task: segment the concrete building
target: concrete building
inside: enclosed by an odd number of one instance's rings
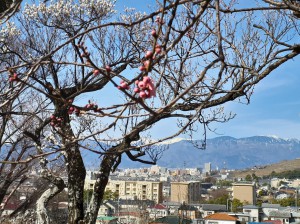
[[[208,163],[204,163],[204,173],[210,174],[211,172],[211,163],[210,162]]]
[[[131,181],[113,180],[109,180],[109,181],[106,187],[106,190],[110,190],[113,192],[117,192],[119,196],[120,199],[131,199],[148,200],[152,200],[156,202],[157,203],[161,203],[163,200],[162,186],[162,182],[144,181]],[[85,183],[85,189],[93,189],[95,182],[95,180],[86,180]]]
[[[255,205],[256,201],[256,194],[255,185],[254,183],[244,182],[241,182],[237,183],[233,183],[232,186],[232,196],[233,200],[235,198],[239,200],[243,203],[252,204],[250,205]]]
[[[201,191],[200,182],[171,182],[171,200],[172,202],[176,202],[183,203],[183,202],[187,203],[191,203],[199,201],[201,196]]]

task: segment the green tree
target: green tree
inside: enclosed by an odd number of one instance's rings
[[[259,180],[259,177],[255,175],[257,174],[253,173],[252,173],[251,177],[252,175],[252,180],[256,182],[260,181]]]
[[[104,194],[104,200],[117,200],[119,196],[117,192],[114,192],[110,190],[106,190]]]
[[[295,206],[296,204],[296,199],[292,197],[291,198],[277,199],[273,199],[272,202],[274,204],[279,204],[284,207],[291,206]],[[298,205],[300,205],[300,199],[298,199]]]
[[[218,186],[223,187],[227,187],[232,186],[233,181],[232,183],[232,181],[224,180],[218,180],[216,184]]]
[[[234,198],[232,201],[232,206],[231,204],[232,208],[232,212],[240,212],[242,211],[243,203],[238,199]]]
[[[256,202],[256,206],[261,207],[263,202],[261,199],[258,199]]]
[[[206,183],[210,183],[215,184],[217,183],[217,179],[211,176],[207,177],[204,179],[205,184]]]
[[[252,181],[252,176],[249,174],[247,174],[245,178],[245,181],[250,181],[248,182]]]

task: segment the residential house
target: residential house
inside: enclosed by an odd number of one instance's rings
[[[202,217],[205,217],[212,214],[222,212],[226,212],[227,210],[226,205],[212,204],[202,204],[199,209],[200,213],[201,213]]]
[[[178,213],[178,209],[181,205],[181,203],[177,202],[169,202],[167,201],[163,203],[168,209],[170,215],[177,215]]]
[[[189,205],[184,203],[184,204],[181,205],[178,209],[178,215],[179,217],[184,218],[190,219],[192,220],[201,218],[201,215],[199,211],[195,206]]]
[[[133,224],[148,223],[149,221],[149,216],[147,211],[146,210],[132,209],[126,209],[119,211],[117,215],[118,219],[118,223],[123,224]]]
[[[243,212],[244,214],[248,214],[249,216],[249,221],[252,222],[259,222],[260,220],[260,208],[258,206],[252,205],[246,205],[244,206],[243,207]]]
[[[281,192],[278,192],[275,197],[275,199],[279,200],[286,199],[290,197],[290,194]]]
[[[155,220],[152,222],[149,223],[152,224],[179,224],[177,223],[184,224],[193,224],[193,221],[189,219],[184,218],[184,219],[181,218],[177,216],[167,216],[165,217],[159,218]]]
[[[241,213],[235,213],[229,212],[231,213],[226,213],[229,215],[237,218],[237,222],[242,224],[246,224],[246,223],[248,224],[251,219],[250,218],[249,214]]]
[[[238,219],[236,217],[228,215],[229,214],[221,213],[217,213],[204,217],[205,223],[206,224],[236,224]]]
[[[120,208],[119,204],[115,201],[111,200],[106,200],[108,201],[105,201],[101,204],[98,212],[98,216],[101,217],[106,216],[110,216],[114,215],[118,210],[119,212]]]
[[[291,217],[291,213],[286,211],[276,211],[274,210],[269,212],[269,220],[280,220],[282,224],[289,224],[290,222]]]
[[[147,210],[149,214],[149,218],[151,219],[155,219],[167,216],[168,214],[169,216],[169,210],[167,206],[163,204],[157,204],[153,206],[147,208]]]
[[[276,188],[277,188],[281,185],[280,184],[284,182],[287,186],[297,188],[300,186],[300,179],[296,179],[292,180],[286,179],[274,178],[270,180],[271,187]]]
[[[154,201],[146,200],[108,200],[101,204],[98,213],[98,217],[109,216],[122,217],[123,219],[127,218],[125,219],[131,220],[126,216],[128,216],[140,217],[142,213],[144,214],[146,210],[146,208],[155,206],[154,205]],[[136,219],[137,218],[132,218],[132,219]],[[125,216],[127,217],[123,217],[121,216]]]
[[[262,203],[261,207],[260,218],[261,221],[268,220],[270,220],[269,216],[271,211],[279,211],[279,210],[281,206],[278,204],[274,204]]]

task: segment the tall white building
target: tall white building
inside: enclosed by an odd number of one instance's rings
[[[210,174],[211,170],[211,163],[209,162],[210,163],[205,163],[204,166],[204,173],[206,173]]]

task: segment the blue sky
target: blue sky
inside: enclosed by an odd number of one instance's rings
[[[300,81],[299,71],[300,57],[298,56],[297,58],[275,71],[256,86],[254,93],[252,96],[250,104],[246,105],[234,102],[229,103],[225,106],[226,110],[236,113],[236,117],[232,120],[225,124],[219,124],[215,125],[218,133],[235,137],[244,137],[257,135],[276,136],[283,138],[296,138],[300,139],[300,98],[300,89],[299,85]],[[215,137],[219,135],[211,133],[210,136]]]
[[[276,136],[283,138],[296,138],[300,139],[300,77],[299,69],[300,61],[300,55],[293,60],[281,67],[275,71],[256,86],[249,105],[242,104],[237,102],[231,102],[225,105],[225,111],[236,113],[236,117],[232,120],[226,123],[218,124],[214,124],[213,126],[218,134],[209,132],[208,137],[215,137],[225,135],[231,136],[239,138],[257,135]],[[122,9],[125,3],[127,7],[134,7],[139,10],[145,10],[145,5],[138,0],[127,0],[125,1],[117,1],[118,10]],[[158,132],[163,132],[170,128],[169,126],[164,130],[158,130]],[[148,1],[150,3],[155,1]]]
[[[300,75],[299,71],[300,59],[300,55],[292,61],[275,71],[268,77],[257,85],[253,94],[249,105],[247,105],[235,102],[231,102],[225,105],[225,111],[236,113],[236,117],[232,120],[226,123],[218,124],[214,124],[213,126],[218,134],[214,133],[208,133],[209,138],[223,135],[237,137],[237,138],[257,135],[276,136],[284,138],[296,138],[300,139],[300,85]],[[145,1],[135,0],[119,0],[117,3],[117,10],[122,11],[125,7],[133,7],[140,11],[147,10],[147,5],[144,4]],[[176,128],[175,123],[173,127],[168,124],[163,128],[157,129],[157,137],[160,133],[168,131],[171,128]],[[154,0],[148,0],[148,4],[154,3]],[[104,96],[104,98],[110,98],[110,95]]]

